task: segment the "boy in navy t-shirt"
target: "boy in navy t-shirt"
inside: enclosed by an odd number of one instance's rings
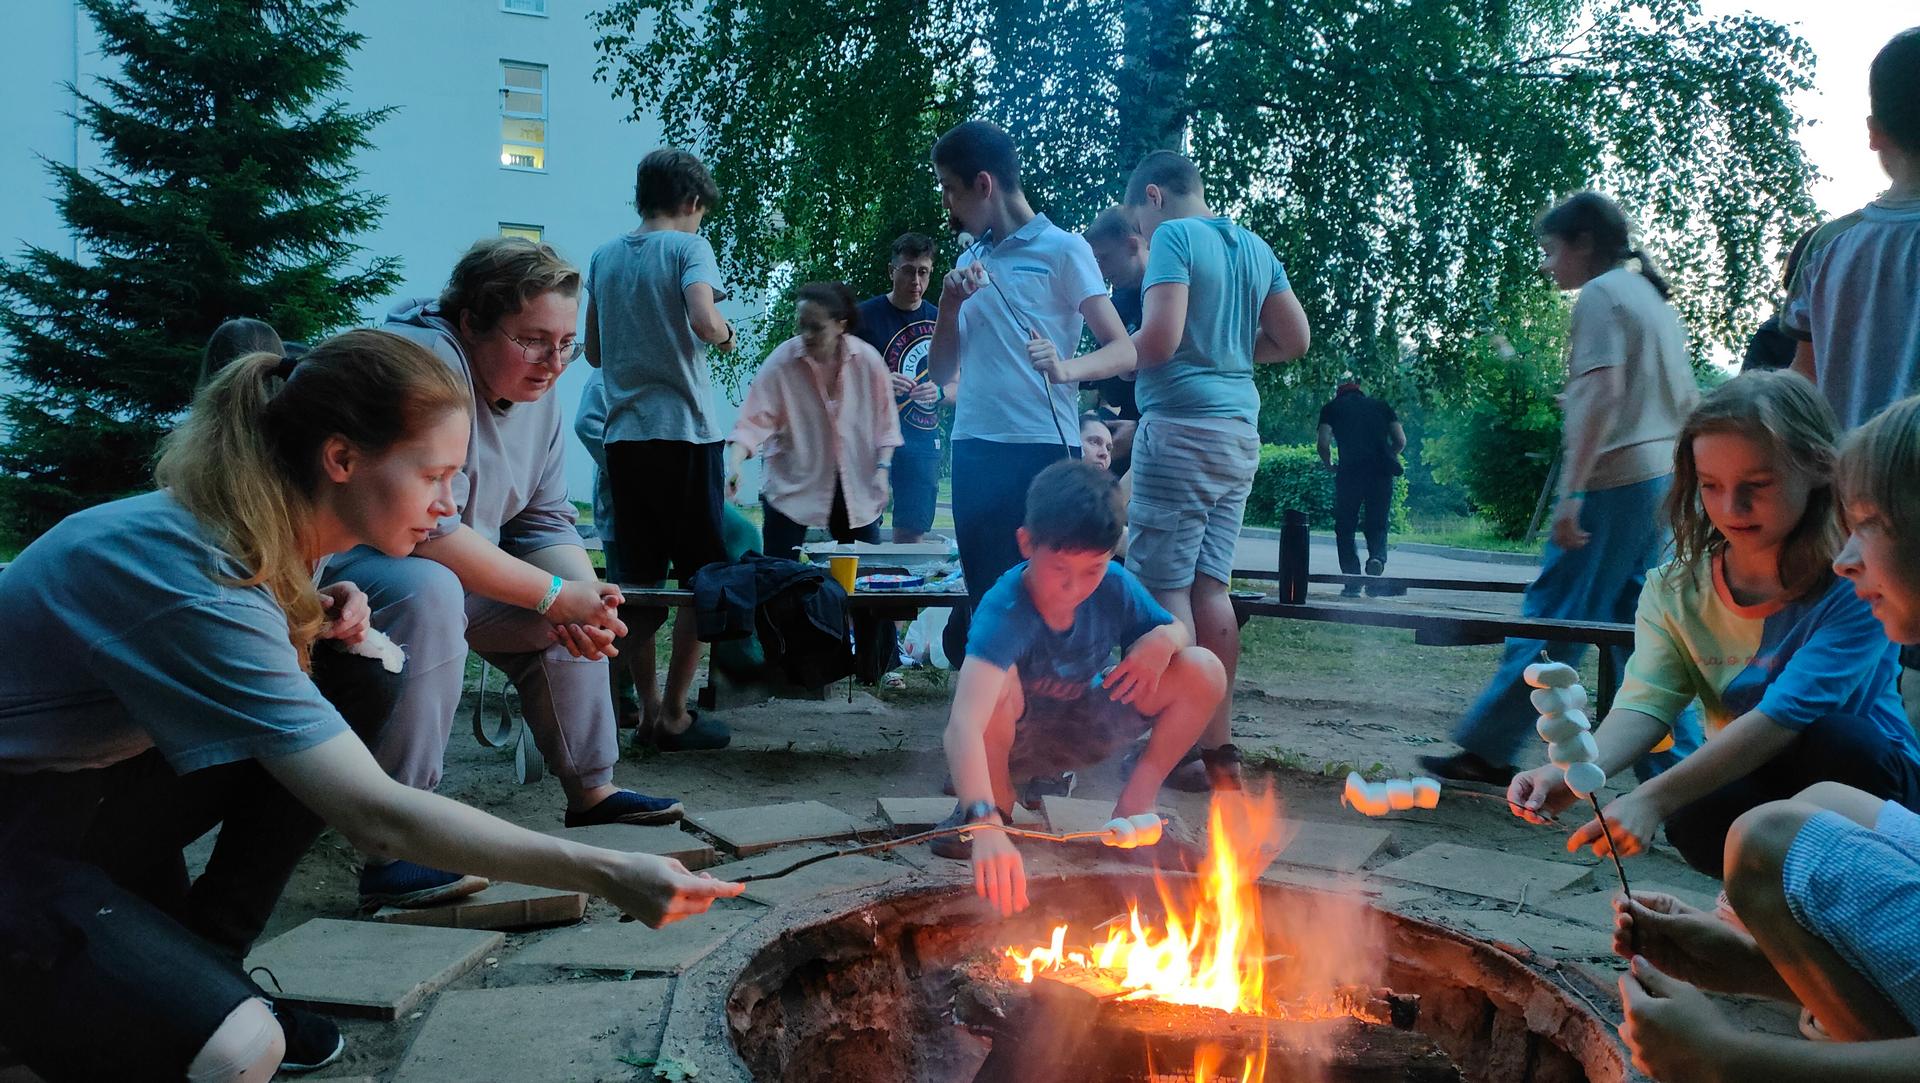
[[[855,333],[877,350],[890,368],[904,443],[894,454],[891,476],[893,499],[891,520],[892,540],[897,543],[918,543],[931,527],[934,518],[941,461],[939,429],[941,406],[955,398],[956,382],[943,386],[933,381],[927,362],[938,309],[924,299],[933,267],[933,240],[925,235],[909,231],[893,241],[889,269],[891,284],[890,292],[867,299],[858,305],[859,320]]]
[[[1148,732],[1152,733],[1115,806],[1116,818],[1152,811],[1161,783],[1199,737],[1226,691],[1224,669],[1212,653],[1192,645],[1191,637],[1133,576],[1111,560],[1125,519],[1116,481],[1107,471],[1088,463],[1066,460],[1042,471],[1029,488],[1018,543],[1026,560],[998,579],[976,608],[944,743],[959,803],[944,825],[1009,822],[1016,781],[1100,762]],[[951,835],[931,842],[940,856],[972,859],[977,891],[1007,915],[1027,906],[1023,863],[1008,836],[989,829],[966,841]],[[1115,647],[1124,657],[1108,671]]]

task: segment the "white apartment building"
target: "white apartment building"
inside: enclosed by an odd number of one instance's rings
[[[371,134],[373,146],[358,156],[359,188],[388,197],[381,226],[354,239],[369,253],[401,257],[401,289],[364,313],[371,322],[397,298],[436,294],[457,256],[478,237],[505,232],[543,239],[582,267],[596,245],[636,223],[631,193],[638,159],[661,142],[657,121],[629,119],[630,106],[592,78],[597,58],[589,16],[595,0],[357,0],[348,24],[365,38],[341,97],[351,108],[395,107],[392,115]],[[73,255],[77,249],[50,201],[54,191],[41,158],[88,168],[101,164],[99,154],[70,117],[77,107],[65,84],[84,86],[110,68],[84,10],[73,0],[3,0],[15,48],[0,74],[0,87],[24,143],[0,161],[0,243],[9,257],[29,243]],[[577,500],[590,498],[591,461],[575,446],[569,456],[569,484]],[[584,362],[564,376],[557,391],[571,413],[584,377]],[[719,410],[728,424],[734,411],[722,394]]]

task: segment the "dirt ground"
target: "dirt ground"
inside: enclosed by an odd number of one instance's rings
[[[1249,773],[1272,782],[1290,813],[1304,818],[1359,824],[1359,817],[1338,805],[1340,786],[1348,769],[1402,777],[1415,773],[1420,753],[1451,750],[1448,730],[1492,670],[1499,647],[1416,647],[1409,632],[1266,619],[1244,630],[1244,656],[1233,708],[1235,737],[1256,767]],[[815,799],[865,819],[873,816],[877,796],[937,796],[945,773],[941,737],[950,696],[950,674],[910,669],[905,690],[858,690],[849,704],[844,686],[824,702],[784,701],[724,713],[734,732],[732,748],[719,752],[625,757],[616,770],[616,783],[650,793],[677,796],[695,811]],[[1569,859],[1562,829],[1530,825],[1512,817],[1488,789],[1479,799],[1452,785],[1439,810],[1395,814],[1389,858],[1444,840],[1541,857],[1594,863],[1591,853]],[[471,737],[469,706],[456,721],[441,792],[537,830],[561,827],[562,794],[551,778],[526,786],[515,783],[511,752],[483,748]],[[350,916],[356,901],[357,858],[338,836],[329,833],[302,864],[268,931],[269,937],[317,916]],[[320,1078],[391,1073],[420,1025],[419,1014],[396,1024],[349,1023],[350,1055]],[[1718,884],[1685,867],[1671,851],[1662,849],[1633,860],[1634,873],[1646,880],[1696,889],[1709,897]],[[1076,796],[1111,799],[1120,789],[1116,766],[1084,772]],[[1166,790],[1163,806],[1191,823],[1205,823],[1204,798]],[[1756,1024],[1777,1030],[1786,1025],[1776,1010],[1741,1005]],[[486,987],[494,972],[482,966],[454,988]],[[1525,755],[1538,763],[1544,748],[1529,740]],[[589,914],[603,920],[614,915],[596,900]]]

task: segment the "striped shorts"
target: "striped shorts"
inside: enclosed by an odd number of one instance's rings
[[[1828,943],[1843,959],[1884,993],[1916,1031],[1920,1031],[1920,817],[1893,800],[1885,801],[1873,831],[1833,812],[1822,811],[1808,820],[1790,846],[1783,868],[1783,888],[1792,915],[1804,929]]]
[[[1166,419],[1148,416],[1139,423],[1133,449],[1127,568],[1151,590],[1178,590],[1191,586],[1199,574],[1228,584],[1245,508],[1259,460],[1260,443],[1256,427],[1239,419]]]

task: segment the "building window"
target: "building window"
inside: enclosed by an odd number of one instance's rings
[[[524,170],[545,171],[545,141],[547,117],[546,84],[548,70],[545,66],[503,61],[500,93],[502,114],[502,146],[500,158],[501,167]]]
[[[548,13],[546,0],[501,0],[501,10],[505,12],[545,17]]]
[[[521,238],[538,243],[543,241],[543,227],[538,225],[501,222],[499,226],[499,232],[502,237],[512,237]]]

